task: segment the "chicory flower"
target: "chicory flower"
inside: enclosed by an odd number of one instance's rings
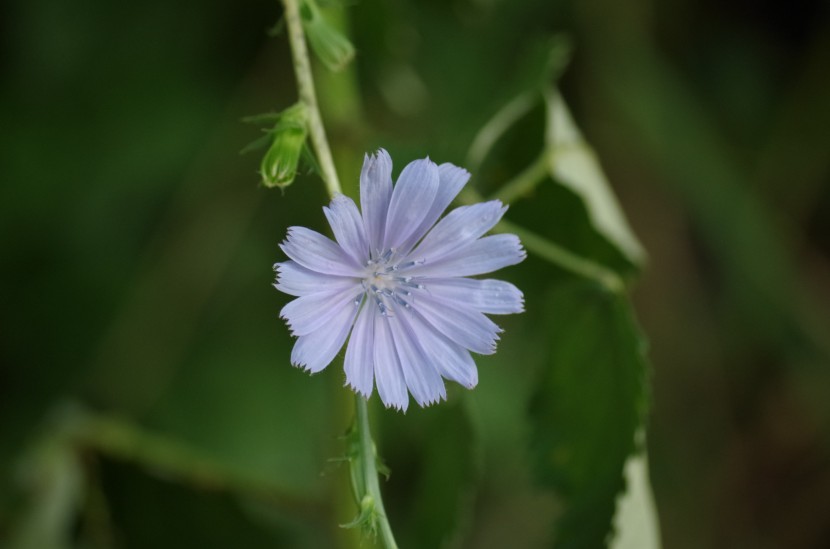
[[[348,338],[344,364],[347,385],[368,399],[375,384],[384,405],[406,411],[410,392],[421,407],[446,399],[445,378],[472,389],[478,382],[478,373],[470,352],[489,354],[495,352],[500,328],[484,314],[522,313],[524,296],[514,285],[500,280],[468,278],[522,262],[526,255],[517,236],[508,234],[484,236],[501,218],[507,209],[499,200],[458,207],[439,221],[440,216],[471,177],[467,171],[448,163],[438,166],[427,158],[406,165],[393,188],[391,157],[382,149],[373,156],[366,156],[360,179],[361,212],[350,198],[338,194],[324,211],[337,242],[304,227],[289,227],[287,239],[279,246],[291,260],[275,264],[277,289],[297,297],[280,312],[297,338],[290,362],[315,374],[330,364]]]

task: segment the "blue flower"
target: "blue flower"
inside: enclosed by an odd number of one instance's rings
[[[297,339],[290,362],[316,374],[333,360],[351,333],[345,355],[346,385],[368,399],[375,383],[384,406],[406,410],[409,401],[407,390],[422,407],[447,398],[442,377],[472,389],[478,382],[478,372],[470,353],[494,354],[500,328],[485,315],[523,312],[523,294],[513,285],[504,281],[467,278],[521,262],[526,255],[517,236],[508,234],[482,236],[499,221],[507,209],[499,200],[456,208],[438,222],[439,218],[471,176],[467,171],[448,163],[438,166],[427,158],[406,165],[393,189],[391,157],[383,150],[365,158],[360,178],[361,213],[350,198],[338,194],[324,211],[337,242],[304,227],[290,227],[281,248],[291,260],[275,264],[277,289],[297,297],[280,311]]]

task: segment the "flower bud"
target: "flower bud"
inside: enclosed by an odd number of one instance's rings
[[[279,120],[273,129],[269,132],[272,137],[271,145],[261,161],[260,172],[264,186],[269,188],[276,187],[284,188],[292,183],[296,175],[301,154],[305,145],[308,132],[306,106],[302,103],[298,103],[281,113]]]
[[[312,49],[323,64],[332,71],[338,71],[345,67],[353,58],[355,53],[354,47],[347,38],[324,19],[314,0],[303,0],[300,9],[302,23],[309,43]]]

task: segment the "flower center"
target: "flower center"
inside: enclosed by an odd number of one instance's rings
[[[403,276],[401,271],[424,263],[424,260],[413,261],[405,257],[397,257],[397,252],[393,247],[378,253],[366,262],[366,268],[362,284],[367,298],[374,302],[383,316],[389,316],[397,305],[408,309],[412,307],[412,289],[424,289],[423,285],[413,280],[413,276]]]

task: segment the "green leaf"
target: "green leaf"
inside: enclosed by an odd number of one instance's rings
[[[619,501],[614,523],[617,534],[613,541],[612,549],[657,549],[661,548],[659,523],[648,474],[648,465],[645,452],[631,457],[625,465],[625,480],[627,488],[627,492]]]
[[[574,122],[567,106],[557,90],[553,88],[544,94],[547,110],[546,151],[551,177],[580,195],[585,203],[592,223],[597,231],[622,251],[633,264],[641,265],[645,259],[645,251],[632,231],[592,149],[584,139],[579,129]]]
[[[642,425],[647,401],[647,367],[644,342],[634,319],[629,301],[624,295],[608,293],[594,284],[575,282],[558,287],[550,297],[548,308],[553,316],[550,331],[550,356],[538,382],[531,408],[533,426],[532,445],[539,484],[555,490],[564,503],[564,511],[557,521],[556,547],[570,549],[604,547],[611,531],[617,496],[624,488],[623,469],[627,459],[637,448],[634,435]]]

